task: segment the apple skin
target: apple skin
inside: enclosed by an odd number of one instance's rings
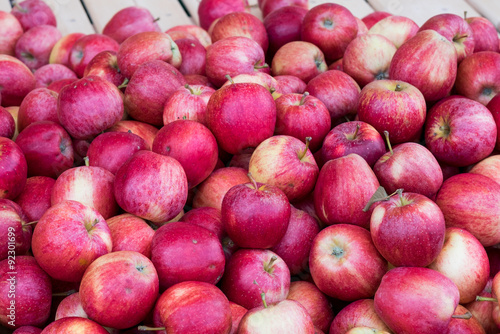
[[[214,92],[208,101],[206,115],[206,120],[208,127],[212,132],[221,148],[225,151],[231,154],[236,154],[249,147],[256,147],[263,141],[272,136],[275,128],[276,118],[276,106],[273,98],[270,92],[261,85],[252,83],[236,83],[221,88]],[[245,110],[245,113],[241,113],[240,110]],[[231,126],[228,126],[229,119]]]
[[[77,79],[76,74],[72,70],[65,66],[61,64],[46,64],[37,69],[34,73],[36,81],[36,88],[41,88],[41,87],[45,88],[49,86],[53,82],[63,79]]]
[[[169,123],[160,129],[154,140],[152,148],[153,152],[174,158],[181,164],[185,172],[188,183],[188,189],[192,189],[199,184],[209,176],[215,168],[218,157],[218,151],[217,142],[214,136],[208,128],[202,124],[198,122],[190,120],[178,120]]]
[[[49,64],[59,64],[67,66],[69,69],[70,65],[69,60],[69,55],[74,44],[78,40],[86,34],[75,32],[77,33],[71,33],[66,35],[59,39],[59,40],[54,46],[51,52],[49,59]]]
[[[358,26],[355,18],[349,10],[342,5],[331,3],[324,3],[311,8],[306,15],[302,23],[301,40],[312,43],[318,46],[324,54],[326,59],[331,62],[343,57],[343,55],[349,43],[357,36]]]
[[[182,62],[178,70],[184,75],[196,74],[205,75],[206,71],[206,49],[197,39],[184,38],[175,40],[182,58]]]
[[[144,63],[136,69],[127,86],[124,98],[124,104],[129,116],[136,120],[157,126],[163,126],[163,114],[164,106],[169,97],[180,87],[186,84],[185,80],[181,73],[173,66],[162,60],[153,60]]]
[[[109,253],[112,249],[112,243],[109,229],[104,219],[97,211],[75,201],[65,201],[48,209],[38,222],[32,238],[32,251],[39,265],[53,278],[70,282],[76,282],[80,281],[87,267],[99,256]]]
[[[130,132],[137,135],[145,140],[146,144],[146,149],[149,150],[151,149],[154,138],[159,130],[155,127],[149,124],[143,122],[131,120],[121,120],[106,131],[111,132]]]
[[[344,72],[336,70],[329,70],[309,81],[305,89],[311,95],[318,98],[328,107],[332,121],[332,125],[339,119],[345,116],[357,113],[359,96],[361,89],[354,79]]]
[[[1,107],[0,108],[0,137],[4,137],[12,140],[16,131],[16,123],[13,116],[5,108]]]
[[[416,143],[407,142],[397,146],[393,149],[393,153],[389,152],[385,153],[374,165],[373,170],[381,185],[390,194],[401,188],[408,192],[421,194],[433,200],[443,182],[443,172],[437,160],[428,149],[421,145]]]
[[[474,39],[475,41],[474,52],[488,51],[499,52],[499,45],[497,31],[494,25],[487,19],[483,17],[469,17],[465,19],[469,25],[473,32]]]
[[[151,257],[151,242],[155,233],[151,226],[150,226],[142,219],[133,215],[124,213],[120,215],[114,216],[106,220],[110,231],[113,245],[112,252],[121,251],[132,251],[140,253],[149,258]]]
[[[309,6],[308,1],[302,0],[273,0],[269,1],[265,0],[259,0],[258,5],[262,12],[262,16],[265,18],[272,13],[284,7],[291,6],[301,8],[308,10]]]
[[[500,55],[498,52],[486,51],[476,52],[462,61],[458,67],[457,76],[455,87],[457,93],[471,99],[479,102],[484,105],[488,104],[492,98],[500,92]]]
[[[85,318],[75,317],[70,317],[57,320],[49,324],[41,333],[42,334],[74,333],[77,334],[91,333],[96,334],[109,334],[109,332],[100,325],[93,321]]]
[[[384,331],[390,331],[386,324],[380,319],[375,310],[373,299],[360,299],[351,303],[345,307],[336,315],[331,324],[329,331],[330,334],[344,334],[349,330],[356,327],[366,326],[369,327]]]
[[[27,178],[27,171],[28,169],[26,159],[20,147],[13,141],[4,137],[0,137],[0,199],[14,199],[22,192],[25,186]]]
[[[486,176],[490,178],[499,184],[500,184],[500,155],[492,155],[482,160],[470,169],[469,173],[480,174]]]
[[[63,299],[59,304],[57,308],[55,316],[55,320],[56,320],[68,317],[75,317],[88,318],[88,316],[83,309],[79,292],[75,292],[68,296]]]
[[[233,81],[228,80],[222,85],[225,86],[230,85],[234,83],[255,83],[260,85],[267,89],[272,95],[274,99],[276,99],[281,96],[281,92],[279,90],[279,85],[277,81],[269,74],[261,72],[255,72],[251,73],[238,74],[230,79]]]
[[[20,147],[24,154],[27,162],[29,176],[46,176],[56,178],[62,173],[73,166],[74,158],[74,153],[70,136],[59,124],[49,121],[38,121],[31,124],[21,131],[16,140],[16,144]]]
[[[451,279],[458,287],[460,294],[460,303],[465,304],[474,301],[476,297],[485,287],[489,278],[490,268],[488,257],[484,248],[478,240],[470,233],[463,229],[454,227],[448,227],[446,231],[443,248],[435,260],[428,267],[441,273]]]
[[[438,161],[451,165],[461,167],[467,166],[478,162],[491,154],[494,149],[497,136],[497,131],[495,121],[490,111],[480,103],[461,96],[453,95],[441,101],[429,110],[425,126],[425,140],[427,148],[431,151]]]
[[[278,83],[278,91],[283,95],[293,93],[302,94],[305,92],[306,84],[304,81],[297,77],[292,75],[279,75],[273,77]]]
[[[48,89],[59,94],[63,87],[77,81],[76,79],[60,79],[62,80],[58,80],[50,84],[47,88]]]
[[[40,267],[33,256],[15,256],[15,260],[10,259],[6,259],[0,262],[0,301],[1,310],[0,319],[1,325],[11,329],[26,325],[37,326],[43,326],[49,317],[52,295],[52,288],[50,278]],[[14,305],[14,311],[8,310]]]
[[[411,267],[401,267],[390,270],[383,278],[374,299],[375,310],[380,317],[394,333],[420,333],[424,334],[439,333],[445,333],[452,316],[459,302],[459,292],[457,287],[450,279],[436,271],[427,268]],[[415,316],[410,319],[406,316],[409,311]]]
[[[229,302],[231,311],[232,321],[232,325],[231,330],[228,334],[237,334],[239,324],[244,315],[246,314],[248,310],[241,306],[235,303],[231,302]]]
[[[500,95],[493,97],[487,105],[488,110],[492,113],[495,123],[497,127],[497,132],[496,147],[495,145],[496,150],[500,150]]]
[[[249,12],[249,5],[247,0],[239,0],[235,1],[231,0],[202,0],[198,6],[198,14],[201,28],[208,30],[212,23],[217,19],[229,13],[236,12]]]
[[[12,9],[11,14],[15,16],[23,27],[24,31],[27,31],[34,27],[41,25],[50,25],[55,27],[57,25],[56,18],[53,12],[49,6],[45,3],[37,0],[26,0],[18,3]]]
[[[88,139],[93,137],[117,123],[123,116],[124,110],[124,106],[121,94],[117,87],[106,80],[96,76],[87,76],[71,84],[64,87],[59,94],[58,99],[58,117],[61,124],[74,139]]]
[[[267,306],[260,306],[249,310],[241,320],[238,329],[239,334],[279,333],[302,334],[311,334],[315,333],[314,325],[310,316],[305,308],[300,303],[293,300],[283,300],[273,305]]]
[[[417,33],[420,27],[412,20],[404,16],[389,15],[389,16],[383,18],[374,24],[369,28],[368,34],[378,34],[383,36],[390,40],[394,45],[398,48]]]
[[[84,71],[89,62],[99,53],[103,51],[111,51],[118,52],[120,45],[114,40],[106,35],[98,34],[88,34],[77,40],[73,45],[68,57],[70,68],[76,73],[79,78],[83,77]]]
[[[188,190],[186,175],[180,163],[173,158],[165,156],[152,152],[143,150],[136,153],[117,171],[114,186],[114,191],[117,202],[121,208],[130,213],[151,221],[156,224],[161,224],[173,218],[180,213],[186,203]]]
[[[143,321],[154,305],[159,293],[159,281],[157,272],[151,260],[138,252],[130,251],[117,251],[102,256],[95,260],[86,270],[81,282],[79,292],[83,309],[88,314],[89,318],[104,326],[120,329],[128,328],[136,325]]]
[[[161,294],[156,304],[154,312],[158,314],[159,321],[155,325],[165,327],[170,331],[178,333],[190,333],[194,334],[215,333],[225,334],[230,333],[232,324],[231,315],[231,310],[229,302],[225,295],[215,286],[206,282],[186,281],[177,284],[171,287]]]
[[[392,14],[382,11],[375,11],[365,16],[361,19],[364,22],[368,29],[371,29],[372,26],[381,20],[389,16],[392,16]]]
[[[388,263],[377,250],[370,237],[370,232],[359,226],[348,224],[337,224],[323,228],[313,241],[309,258],[309,264],[311,275],[317,287],[328,296],[345,301],[352,301],[363,298],[372,298],[388,268]]]
[[[125,77],[118,68],[116,52],[114,51],[102,51],[95,56],[86,66],[83,75],[84,77],[90,75],[95,76],[99,76],[114,84],[114,85],[118,87],[125,81]]]
[[[372,209],[366,212],[361,211],[380,185],[374,173],[366,161],[359,155],[352,153],[348,155],[326,162],[320,171],[316,184],[314,192],[314,203],[315,209],[321,221],[328,225],[343,223],[348,223],[368,228]],[[330,190],[335,188],[335,192]]]
[[[297,77],[307,83],[312,79],[327,70],[327,66],[324,55],[320,48],[314,44],[304,41],[293,41],[285,44],[277,50],[272,60],[272,76],[287,75],[292,75]]]
[[[22,36],[24,32],[23,28],[20,23],[15,16],[7,12],[1,10],[0,15],[0,54],[6,54],[11,56],[15,56],[15,46],[18,39]]]
[[[303,95],[295,93],[282,94],[276,101],[277,117],[275,131],[275,135],[285,135],[294,137],[302,141],[307,137],[311,137],[309,148],[311,152],[315,152],[320,149],[324,139],[331,127],[331,123],[330,114],[327,108],[322,101],[315,97],[308,95]]]
[[[358,116],[360,121],[367,122],[376,128],[381,134],[385,131],[389,132],[391,143],[395,144],[409,141],[419,134],[423,127],[426,119],[426,102],[422,93],[414,86],[405,82],[397,80],[379,80],[370,83],[363,88],[359,97]]]
[[[366,160],[366,162],[372,167],[377,161],[386,151],[384,140],[377,130],[371,125],[365,122],[359,121],[353,121],[342,123],[336,126],[326,135],[320,152],[323,163],[352,153],[356,153]],[[359,129],[357,128],[359,124]]]
[[[445,333],[447,334],[458,333],[483,334],[486,334],[485,330],[480,322],[472,315],[472,318],[467,320],[468,321],[463,321],[463,319],[458,319],[452,318]],[[470,313],[468,309],[462,305],[458,305],[453,315],[464,315]]]
[[[213,232],[218,237],[221,243],[226,234],[223,228],[222,220],[222,216],[220,210],[215,208],[209,207],[201,207],[199,208],[192,209],[184,214],[180,219],[180,221],[197,225],[204,227],[209,230]]]
[[[487,334],[495,334],[498,330],[498,328],[494,321],[492,312],[495,307],[496,303],[492,303],[480,301],[474,301],[464,305],[481,324]],[[495,298],[492,293],[492,278],[490,277],[484,289],[477,295],[484,297]]]
[[[456,77],[457,69],[457,53],[453,43],[448,40],[437,32],[433,30],[425,30],[419,32],[414,36],[405,42],[396,52],[393,57],[389,70],[389,75],[390,79],[404,81],[414,86],[420,90],[427,102],[431,102],[439,100],[447,96],[451,91]],[[427,64],[440,64],[436,66],[421,66],[423,61]]]
[[[388,72],[391,61],[397,49],[395,45],[388,39],[382,35],[374,34],[366,34],[357,37],[351,41],[345,50],[343,57],[343,71],[352,77],[362,88],[373,81],[388,78],[389,74]]]
[[[21,326],[12,333],[15,334],[40,334],[42,331],[42,329],[32,326]]]
[[[130,6],[117,11],[104,27],[102,33],[114,39],[119,43],[121,43],[129,37],[140,32],[155,31],[160,32],[161,30],[157,22],[148,9],[135,6]]]
[[[10,106],[19,106],[26,95],[35,88],[36,82],[35,77],[29,68],[19,60],[12,56],[0,54],[0,71],[2,74],[0,81],[1,106],[7,107]]]
[[[18,40],[16,44],[15,53],[16,57],[26,64],[30,70],[35,70],[49,63],[49,58],[53,47],[62,36],[58,29],[56,27],[49,25],[41,25],[32,28],[24,33]]]
[[[441,252],[445,238],[445,219],[439,207],[431,199],[419,194],[406,192],[399,195],[395,195],[388,200],[380,202],[374,209],[370,221],[370,231],[373,242],[376,248],[388,262],[397,267],[403,266],[408,267],[425,267],[431,264]]]
[[[8,258],[11,259],[17,255],[17,256],[26,254],[30,248],[32,232],[32,228],[30,225],[26,225],[29,221],[27,217],[20,206],[11,200],[5,199],[0,199],[0,219],[1,223],[0,228],[1,228],[0,233],[1,237],[8,242],[3,243],[0,248],[0,261]]]
[[[195,189],[199,190],[195,194],[193,200],[193,208],[208,207],[212,207],[220,210],[221,208],[222,202],[225,195],[229,189],[236,185],[251,182],[247,175],[248,171],[242,168],[236,167],[223,167],[225,168],[218,169],[211,173],[212,174]]]
[[[233,186],[226,194],[222,202],[221,210],[223,227],[227,234],[235,244],[242,248],[265,249],[275,246],[284,236],[288,228],[291,211],[290,205],[286,196],[278,187],[268,184],[253,182]]]
[[[35,88],[26,95],[19,108],[18,115],[18,128],[21,133],[27,126],[38,121],[53,121],[51,122],[59,123],[57,112],[57,105],[58,95],[57,93],[46,88]]]
[[[202,85],[189,85],[189,87],[180,87],[174,92],[170,96],[165,103],[163,111],[163,124],[165,125],[179,119],[184,119],[196,121],[206,126],[206,110],[208,102],[211,96],[216,90],[213,88]]]
[[[454,176],[444,181],[442,186],[437,195],[436,202],[441,209],[444,215],[447,227],[457,227],[465,229],[477,238],[484,247],[492,246],[500,242],[500,235],[498,227],[500,223],[500,185],[483,175],[467,173],[463,173]]]
[[[14,200],[21,208],[26,215],[29,222],[38,221],[42,216],[51,206],[51,195],[55,180],[49,177],[43,176],[34,176],[27,179],[23,192]]]
[[[300,303],[307,311],[311,317],[314,325],[315,326],[324,332],[327,333],[334,318],[334,315],[330,301],[328,299],[313,283],[305,281],[295,281],[290,284],[289,293],[286,300],[293,300]]]
[[[459,63],[474,52],[475,44],[475,34],[464,18],[455,14],[446,13],[435,15],[430,18],[420,27],[419,31],[433,29],[453,43],[457,51],[457,61]]]
[[[300,7],[292,5],[287,6],[275,10],[265,17],[263,23],[268,36],[269,46],[268,52],[269,56],[273,56],[279,48],[288,43],[294,41],[301,41],[301,32],[302,22],[308,10],[307,8]]]

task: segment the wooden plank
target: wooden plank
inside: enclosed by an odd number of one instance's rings
[[[46,2],[53,11],[56,17],[57,22],[57,26],[63,36],[71,33],[78,32],[89,34],[95,33],[95,31],[86,13],[84,8],[79,0],[42,0]]]
[[[417,1],[413,0],[367,0],[370,5],[376,10],[381,11],[386,11],[395,15],[405,16],[415,21],[419,26],[426,22],[432,16],[443,13],[452,13],[460,16],[464,16],[464,11],[467,11],[467,16],[479,16],[479,13],[464,0],[421,0]]]
[[[181,0],[190,15],[193,22],[197,25],[199,25],[198,9],[199,3],[202,1],[200,0]]]
[[[345,7],[350,10],[352,14],[360,19],[369,14],[375,10],[364,0],[333,0],[335,1],[327,0],[309,0],[309,9],[320,4],[327,3],[336,3],[341,5]],[[385,1],[387,0],[382,0]]]
[[[496,26],[497,30],[500,30],[500,2],[497,0],[467,0],[468,3],[483,16],[492,22]],[[467,16],[471,17],[474,16],[468,13]]]
[[[188,16],[182,7],[178,0],[135,0],[136,6],[141,6],[147,8],[152,14],[155,18],[158,17],[159,19],[158,23],[163,32],[172,27],[179,25],[189,25],[194,23]]]
[[[11,9],[10,1],[8,0],[0,0],[0,11],[10,12],[12,8]]]

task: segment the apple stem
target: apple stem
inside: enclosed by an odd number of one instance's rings
[[[356,128],[355,132],[352,136],[352,140],[354,140],[357,136],[360,128],[360,124],[359,122],[356,126]]]
[[[467,18],[467,11],[464,11],[464,20],[468,19]]]
[[[392,194],[388,196],[390,197],[396,194],[400,195],[399,196],[399,198],[401,205],[401,206],[405,206],[405,203],[402,195],[403,193],[403,189],[398,189]]]
[[[256,65],[255,64],[254,69],[260,69],[269,68],[269,65],[266,63],[263,64],[265,65]]]
[[[395,91],[398,92],[402,91],[402,88],[400,84],[396,84]]]
[[[263,292],[261,293],[261,297],[264,307],[265,308],[269,307],[268,306],[265,298],[265,293]]]
[[[228,74],[226,74],[225,77],[231,84],[234,84],[234,82],[230,75]]]
[[[388,131],[384,131],[384,135],[386,140],[387,145],[392,156],[394,154],[393,151],[389,138],[389,133]]]
[[[272,95],[275,91],[276,93],[276,88],[274,87],[270,87],[269,92],[270,90],[270,92]]]
[[[189,84],[186,84],[184,87],[190,91],[190,93],[194,95],[194,91],[193,90]]]
[[[486,297],[480,296],[476,296],[476,301],[486,301],[497,302],[499,301],[495,298]]]
[[[264,270],[267,272],[269,272],[274,263],[277,259],[277,257],[273,255],[268,263],[264,265]]]
[[[253,177],[251,173],[248,173],[247,175],[250,180],[251,181],[253,185],[256,190],[258,189],[258,186],[256,181]]]
[[[77,291],[73,289],[68,291],[57,293],[53,293],[52,295],[53,297],[64,296],[68,296],[73,294],[77,292]]]
[[[16,1],[15,1],[11,4],[20,11],[24,13],[28,12],[27,11],[27,10],[20,6],[18,2]]]
[[[140,325],[142,326],[138,326],[138,330],[141,331],[163,331],[167,329],[164,327],[154,327],[144,326]]]
[[[153,22],[158,22],[160,19],[160,17],[158,17],[154,19]]]
[[[299,103],[299,105],[303,105],[305,102],[306,97],[309,96],[309,92],[304,92],[301,99]]]
[[[309,148],[310,142],[312,139],[312,137],[306,137],[305,140],[305,147],[303,151],[299,154],[299,160],[302,160],[306,155]]]
[[[466,38],[469,36],[467,35],[463,35],[453,38],[454,43],[456,41],[462,40],[460,39]]]
[[[37,221],[39,220],[35,221],[34,221],[23,224],[24,225],[33,225],[39,222]]]
[[[125,88],[126,88],[129,82],[129,80],[130,79],[126,78],[125,79],[122,84],[121,84],[117,87],[118,89]]]
[[[86,167],[89,167],[89,160],[88,156],[84,157],[83,159]]]
[[[467,319],[465,320],[472,318],[472,316],[471,312],[467,311],[467,313],[460,315],[452,315],[451,318],[458,319]]]

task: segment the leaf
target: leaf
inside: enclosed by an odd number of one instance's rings
[[[377,202],[381,201],[386,200],[390,197],[389,196],[386,191],[384,187],[380,186],[379,186],[366,205],[363,209],[363,212],[367,212],[374,203]]]

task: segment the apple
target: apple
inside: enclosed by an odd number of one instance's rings
[[[196,74],[205,75],[206,61],[206,49],[197,39],[193,37],[193,39],[188,38],[184,38],[175,40],[182,58],[182,62],[178,70],[184,75]]]
[[[272,56],[284,45],[293,41],[301,41],[301,32],[302,22],[309,9],[293,5],[289,5],[277,9],[265,16],[263,23],[267,33],[269,45],[268,54]],[[273,0],[268,2],[273,3]]]
[[[497,137],[495,149],[500,150],[500,95],[493,97],[487,105],[487,107],[490,111],[492,114],[495,121],[495,123],[497,127]]]
[[[0,76],[0,82],[1,106],[7,107],[10,106],[19,106],[26,95],[35,88],[36,80],[33,74],[29,68],[19,60],[17,58],[7,55],[0,54],[0,72],[3,76]]]
[[[22,192],[25,186],[27,178],[27,171],[28,169],[26,159],[20,147],[13,141],[4,137],[0,137],[0,199],[14,199]]]
[[[24,0],[26,1],[16,2],[13,7],[11,13],[13,15],[18,19],[22,26],[25,32],[36,26],[43,25],[47,25],[56,26],[56,18],[53,12],[49,6],[45,2],[37,0]]]
[[[275,135],[284,135],[293,137],[298,139],[304,141],[306,137],[310,137],[309,146],[310,152],[315,152],[320,149],[324,139],[331,128],[331,120],[329,111],[323,102],[317,98],[312,96],[311,97],[308,92],[303,94],[291,93],[281,95],[276,101],[277,118],[276,120]]]
[[[76,79],[60,79],[62,80],[58,80],[50,84],[47,88],[48,89],[59,94],[63,87],[70,84],[71,84],[78,80]]]
[[[214,89],[216,88],[209,80],[205,75],[193,74],[184,75],[187,84],[192,85],[201,85],[209,87]]]
[[[192,209],[184,214],[179,221],[193,224],[198,225],[207,229],[211,231],[218,237],[221,243],[226,234],[223,228],[221,211],[218,209],[210,207],[201,207]]]
[[[306,41],[293,41],[285,44],[277,50],[272,60],[272,72],[273,76],[286,75],[292,75],[297,77],[307,83],[312,79],[327,70],[324,54],[319,47]]]
[[[117,87],[124,83],[126,78],[124,76],[118,68],[116,52],[114,51],[102,51],[93,57],[91,61],[86,65],[83,75],[85,77],[90,75],[93,76],[98,76],[103,78],[112,83]]]
[[[272,13],[284,7],[291,6],[305,9],[309,9],[308,1],[302,0],[273,0],[269,1],[265,0],[258,0],[258,6],[262,12],[262,16],[265,18]]]
[[[302,94],[305,92],[306,84],[304,81],[297,77],[292,75],[278,75],[273,77],[278,83],[278,91],[283,95],[293,93]]]
[[[197,25],[191,24],[192,25],[186,24],[188,25],[178,25],[170,28],[165,32],[168,34],[175,31],[176,32],[184,32],[189,34],[194,37],[206,48],[212,44],[212,42],[210,34],[204,29]]]
[[[451,165],[461,167],[470,165],[478,162],[490,155],[495,147],[497,132],[495,121],[491,113],[485,106],[480,103],[465,97],[455,95],[441,101],[429,110],[425,126],[425,140],[427,148],[431,151],[438,161]]]
[[[4,137],[12,140],[16,131],[16,123],[13,116],[6,109],[0,106],[0,137]]]
[[[51,121],[39,121],[31,124],[23,129],[16,139],[16,144],[20,147],[24,154],[27,162],[29,176],[47,176],[53,178],[57,178],[60,174],[69,169],[73,166],[74,158],[74,153],[72,145],[72,141],[69,135],[62,126]]]
[[[352,77],[362,88],[371,82],[377,80],[387,79],[389,75],[388,71],[392,59],[397,49],[393,42],[381,35],[375,34],[366,34],[357,37],[351,41],[345,50],[343,57],[343,71]]]
[[[0,261],[6,259],[15,260],[16,255],[25,255],[30,248],[32,232],[32,227],[28,223],[28,219],[20,206],[11,200],[3,198],[4,199],[0,199],[0,230],[1,228],[0,235],[6,242],[3,243],[0,248]]]
[[[190,120],[176,120],[162,127],[157,134],[154,140],[152,148],[153,152],[174,158],[182,165],[188,182],[188,189],[192,189],[208,177],[214,169],[218,158],[218,151],[217,142],[211,131],[205,126],[198,122]]]
[[[357,36],[358,26],[355,17],[348,9],[341,5],[333,3],[323,3],[312,8],[308,11],[302,23],[301,40],[312,43],[318,46],[324,54],[326,59],[331,62],[343,57],[343,55],[349,43]]]
[[[23,100],[19,108],[18,117],[18,128],[21,133],[27,126],[38,121],[51,121],[59,124],[57,113],[57,104],[58,94],[46,88],[36,88],[29,92]]]
[[[118,52],[120,45],[114,40],[106,35],[98,34],[88,34],[77,40],[73,45],[68,57],[70,68],[76,73],[79,78],[83,77],[84,71],[89,62],[99,53],[103,51],[111,51]]]
[[[20,326],[22,327],[18,327],[13,333],[14,334],[40,334],[42,331],[42,329],[32,326]]]
[[[368,33],[368,29],[366,25],[360,18],[356,17],[355,17],[357,24],[358,29],[357,36],[358,37],[364,35]]]
[[[24,33],[18,40],[16,44],[15,53],[16,57],[26,64],[30,70],[35,70],[49,63],[49,58],[53,47],[62,36],[58,29],[51,25],[41,25],[32,28]]]
[[[165,103],[163,111],[163,124],[166,125],[177,120],[183,119],[196,121],[206,126],[206,110],[208,102],[211,96],[216,91],[213,88],[201,85],[187,85],[183,87],[180,87],[174,92],[170,96]]]
[[[500,184],[500,155],[492,155],[482,160],[471,168],[468,173],[479,174],[486,176],[490,178],[499,184]]]
[[[334,318],[331,302],[328,299],[313,283],[305,281],[295,281],[290,284],[289,293],[286,300],[293,300],[301,304],[307,311],[311,317],[314,325],[315,326],[324,332],[327,333]]]
[[[493,318],[493,310],[498,303],[486,302],[479,300],[464,305],[471,313],[475,319],[479,321],[487,334],[494,333],[498,332],[498,328]],[[492,291],[492,278],[490,277],[484,289],[477,296],[489,298],[494,298]]]
[[[374,173],[366,161],[360,156],[354,153],[326,162],[320,171],[314,191],[314,203],[315,209],[321,221],[328,225],[343,223],[348,223],[368,228],[370,224],[371,209],[366,212],[362,210],[380,185]]]
[[[75,292],[64,298],[59,304],[57,308],[55,316],[55,320],[56,320],[68,317],[75,317],[88,318],[88,316],[83,309],[79,292]]]
[[[236,12],[249,12],[249,5],[247,0],[240,0],[236,1],[230,0],[203,0],[199,2],[197,14],[198,13],[200,27],[206,30],[208,30],[212,23],[217,19],[229,13]]]
[[[88,139],[93,137],[112,126],[122,118],[124,111],[124,104],[120,92],[116,86],[106,80],[96,76],[87,76],[71,84],[64,87],[59,94],[58,99],[58,117],[61,124],[74,139]]]
[[[338,120],[343,117],[357,113],[359,96],[361,89],[354,79],[344,72],[337,70],[329,70],[324,73],[320,74],[316,77],[308,82],[305,91],[309,92],[311,95],[321,100],[329,110],[332,121],[332,125]]]
[[[447,227],[457,227],[465,229],[473,235],[486,247],[494,245],[500,242],[500,231],[498,227],[500,223],[500,185],[483,175],[468,173],[463,173],[451,177],[444,182],[436,197],[436,202],[442,211],[444,215]]]
[[[290,202],[304,197],[312,191],[319,173],[319,169],[312,154],[309,149],[307,143],[305,144],[300,140],[291,136],[277,135],[263,141],[255,150],[252,154],[249,164],[249,171],[256,181],[279,188],[287,197]]]
[[[474,52],[475,44],[475,36],[471,28],[464,18],[452,13],[445,13],[441,14],[435,15],[430,18],[420,27],[419,31],[427,30],[431,29],[436,31],[453,43],[457,51],[457,61],[459,63]]]
[[[111,132],[130,132],[137,135],[146,141],[146,149],[150,151],[154,138],[158,132],[158,128],[146,123],[141,122],[132,120],[121,120],[106,131]]]
[[[49,177],[43,176],[34,176],[26,179],[26,184],[22,192],[14,201],[19,205],[26,216],[29,222],[38,221],[42,216],[51,206],[51,195],[55,180]]]
[[[468,309],[461,305],[458,305],[453,315],[460,318],[452,318],[450,322],[446,333],[450,334],[455,333],[465,332],[473,334],[486,334],[485,330],[480,322],[473,316],[470,318],[467,317],[472,313]],[[460,316],[464,316],[466,320],[461,319]]]
[[[120,251],[132,251],[140,253],[149,258],[151,257],[151,242],[155,233],[153,229],[142,219],[133,215],[125,213],[120,215],[114,216],[106,220],[111,234],[113,248],[112,249],[113,252]]]
[[[24,32],[23,28],[20,23],[15,16],[9,13],[4,11],[0,11],[0,54],[6,54],[11,56],[15,56],[15,46],[18,39],[22,36]]]
[[[413,267],[400,267],[391,270],[383,277],[374,299],[375,311],[394,333],[415,332],[424,334],[429,333],[445,333],[459,301],[459,292],[457,287],[450,279],[438,272],[427,268]],[[409,318],[408,314],[413,314]]]
[[[345,301],[352,301],[363,298],[369,298],[373,297],[382,279],[388,268],[388,263],[380,254],[376,248],[370,236],[370,232],[359,226],[341,223],[326,227],[314,238],[309,257],[309,264],[311,275],[317,287],[328,296]]]
[[[193,208],[208,207],[212,207],[220,210],[221,208],[222,202],[225,195],[229,189],[236,185],[251,182],[247,175],[248,171],[242,168],[236,167],[225,167],[216,170],[210,174],[208,178],[196,187],[197,191],[194,196],[193,201]]]
[[[384,11],[375,11],[368,14],[361,19],[364,22],[368,29],[371,29],[372,26],[381,20],[389,16],[393,15],[389,13]]]
[[[108,36],[121,43],[129,37],[138,33],[142,32],[155,31],[160,32],[161,30],[157,22],[158,20],[154,18],[148,9],[136,6],[131,6],[122,9],[116,12],[111,19],[107,22],[102,31],[103,34]]]
[[[419,32],[414,36],[405,42],[396,52],[393,57],[389,70],[389,75],[390,79],[404,81],[416,87],[423,95],[427,102],[431,102],[439,100],[447,96],[451,91],[456,77],[457,69],[457,53],[453,43],[437,32],[433,30],[425,30]],[[422,66],[422,64],[430,64],[426,66]]]
[[[161,224],[177,216],[183,208],[186,202],[188,192],[186,175],[180,163],[173,158],[144,150],[136,153],[120,167],[116,174],[114,185],[114,191],[116,200],[120,207],[129,213],[151,221],[156,224]]]
[[[229,302],[231,311],[232,323],[231,332],[230,330],[229,334],[236,334],[238,330],[239,324],[241,321],[242,317],[246,314],[248,310],[241,306],[235,303],[231,302]]]
[[[377,161],[386,151],[384,140],[377,130],[371,125],[365,122],[359,121],[353,121],[351,122],[341,123],[328,132],[323,142],[320,152],[323,163],[353,153],[355,153],[362,157],[372,167]]]
[[[289,291],[290,281],[290,273],[288,268],[284,261],[276,254],[270,250],[254,249],[240,249],[233,254],[226,266],[221,282],[221,289],[230,301],[234,302],[250,310],[255,307],[262,305],[261,293],[265,293],[267,302],[270,306],[286,299]]]
[[[43,271],[32,256],[13,256],[0,262],[0,307],[1,311],[0,316],[0,324],[5,327],[11,329],[26,325],[37,326],[43,326],[49,317],[51,302],[51,292],[52,288],[49,276]]]
[[[369,29],[368,34],[376,34],[381,35],[385,37],[389,40],[398,48],[417,33],[419,29],[419,27],[414,21],[409,18],[405,16],[390,15],[381,19],[372,25]]]
[[[59,319],[49,324],[41,333],[42,334],[74,333],[82,333],[105,334],[109,334],[109,332],[97,323],[91,320],[85,318],[77,317],[70,317],[66,318]]]
[[[484,105],[488,104],[492,98],[500,92],[500,68],[500,53],[491,51],[481,51],[470,55],[459,64],[457,74],[457,78],[455,84],[455,88],[457,93],[468,98],[479,102]]]
[[[86,35],[82,33],[76,32],[75,33],[71,33],[64,36],[59,39],[59,40],[54,46],[51,52],[49,59],[49,64],[59,64],[67,66],[68,68],[70,67],[69,60],[69,55],[74,44],[77,40]]]
[[[130,79],[138,67],[149,61],[158,60],[168,63],[177,69],[181,65],[182,57],[176,44],[168,34],[151,30],[150,32],[141,32],[133,35],[121,43],[117,52],[117,58],[118,66],[121,72],[125,77]]]
[[[34,73],[36,81],[36,88],[41,88],[41,87],[45,88],[49,86],[53,82],[64,79],[77,79],[76,74],[70,69],[68,67],[61,64],[47,64],[37,69]]]
[[[369,327],[354,327],[346,332],[346,334],[390,334],[390,332]]]
[[[468,17],[464,19],[469,25],[473,33],[474,39],[475,41],[474,52],[487,51],[491,51],[498,52],[499,50],[498,34],[496,29],[492,22],[487,19],[483,17]]]
[[[340,310],[333,320],[330,327],[329,332],[331,334],[346,334],[350,329],[358,327],[368,327],[377,329],[383,331],[390,331],[386,324],[384,323],[376,313],[373,299],[360,299],[351,303]]]

